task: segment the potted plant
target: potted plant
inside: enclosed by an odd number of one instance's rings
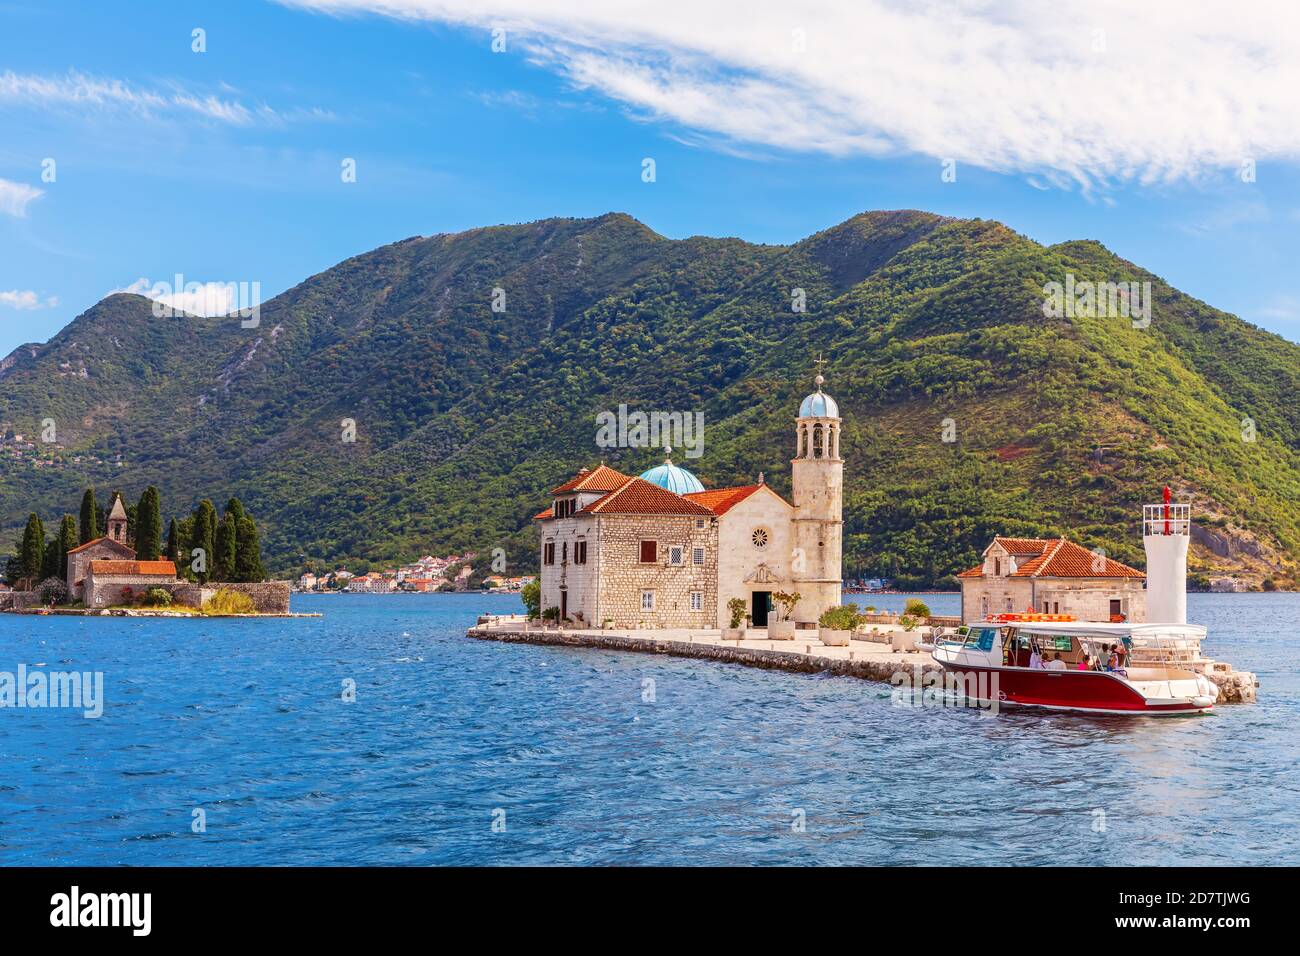
[[[541,616],[544,625],[552,627],[558,626],[560,612],[558,607],[547,607],[542,611]]]
[[[792,618],[793,610],[801,598],[801,594],[797,592],[773,592],[772,597],[773,601],[781,608],[779,616],[768,623],[768,638],[774,640],[793,640],[795,636],[796,626]]]
[[[745,635],[744,621],[746,608],[746,602],[740,598],[732,598],[727,603],[727,608],[730,616],[729,620],[730,626],[722,629],[722,639],[740,641]]]
[[[849,604],[825,610],[819,618],[819,639],[826,646],[848,646],[854,632],[861,622],[861,615],[856,604]]]

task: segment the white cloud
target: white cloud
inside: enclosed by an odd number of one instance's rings
[[[28,204],[44,194],[42,190],[25,184],[13,182],[0,177],[0,212],[12,216],[21,218],[25,217]]]
[[[1249,5],[1220,0],[1189,4],[1184,0],[1060,0],[1048,6],[1034,0],[962,0],[904,5],[890,0],[814,0],[797,9],[790,2],[754,0],[607,0],[280,0],[289,5],[335,14],[366,12],[484,29],[505,27],[510,49],[657,119],[668,120],[750,144],[840,155],[917,153],[1003,171],[1057,174],[1057,182],[1090,185],[1116,181],[1169,182],[1198,177],[1210,169],[1237,168],[1244,159],[1297,159],[1300,146],[1300,7],[1286,0]]]
[[[154,282],[142,277],[125,287],[112,290],[109,294],[122,293],[137,294],[167,305],[173,309],[192,315],[207,317],[225,316],[250,304],[240,301],[238,284],[217,282],[188,282],[177,292],[172,284],[163,281]]]
[[[43,299],[33,290],[0,290],[0,306],[25,311],[55,307],[59,302],[58,298],[53,296]]]
[[[332,115],[320,109],[293,109],[285,113],[264,104],[249,107],[233,97],[224,98],[206,93],[197,93],[178,86],[160,89],[139,88],[119,79],[94,77],[74,70],[60,76],[18,74],[11,70],[0,73],[0,101],[36,108],[60,107],[105,111],[127,111],[141,116],[154,117],[167,114],[192,116],[232,125],[249,125],[258,121],[277,122],[300,119],[329,119]]]

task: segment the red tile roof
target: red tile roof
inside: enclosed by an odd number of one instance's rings
[[[1015,576],[1046,577],[1103,577],[1146,578],[1145,573],[1114,560],[1095,553],[1080,545],[1062,538],[1056,540],[1050,548],[1042,554],[1017,568]]]
[[[607,492],[617,490],[632,478],[601,463],[593,472],[583,468],[575,477],[553,489],[550,493],[555,494],[576,491]]]
[[[96,574],[118,574],[160,576],[175,577],[176,571],[174,563],[169,560],[141,561],[113,560],[91,560],[90,565],[91,571]]]
[[[105,536],[100,536],[89,541],[75,548],[69,550],[67,554],[74,554],[90,548],[95,545],[105,542],[112,543],[127,551],[134,553],[127,545]]]
[[[638,477],[630,479],[620,487],[580,510],[577,514],[654,514],[713,515],[712,510]]]
[[[765,485],[757,484],[751,485],[717,489],[712,489],[699,492],[687,493],[684,497],[709,509],[716,515],[724,514],[733,507],[746,499]]]
[[[1100,556],[1080,545],[1063,538],[1051,539],[1009,539],[998,537],[996,541],[1006,547],[1010,544],[1027,549],[1019,552],[1006,548],[1013,554],[1033,557],[1019,565],[1010,577],[1075,577],[1146,578],[1145,573],[1112,559]],[[959,578],[983,578],[983,563],[958,574]],[[1043,547],[1028,551],[1027,546],[1041,542]]]
[[[548,506],[547,508],[539,512],[533,516],[533,520],[544,520],[554,518],[554,511],[553,506]]]

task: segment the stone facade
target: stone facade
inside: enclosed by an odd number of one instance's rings
[[[580,473],[552,491],[554,505],[534,517],[541,523],[541,596],[543,612],[557,608],[564,620],[580,626],[636,628],[719,627],[729,624],[728,601],[743,599],[755,627],[765,627],[773,592],[797,592],[802,596],[793,613],[795,621],[814,625],[822,612],[841,603],[843,460],[840,455],[841,421],[835,401],[821,391],[821,376],[817,377],[818,390],[804,399],[795,422],[795,456],[792,462],[792,502],[787,502],[762,481],[752,485],[706,490],[700,481],[666,457],[664,464],[634,478],[604,466]]]
[[[83,603],[88,608],[100,608],[123,603],[122,597],[124,589],[129,587],[136,596],[152,587],[162,587],[170,591],[176,580],[174,574],[161,574],[97,573],[94,564],[90,564],[85,573],[82,594]]]
[[[83,599],[82,585],[91,561],[98,560],[134,560],[136,552],[124,543],[106,536],[95,539],[69,551],[67,555],[67,574],[66,581],[70,593]]]

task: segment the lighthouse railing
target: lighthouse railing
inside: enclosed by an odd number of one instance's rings
[[[1143,527],[1143,536],[1178,535],[1190,535],[1190,504],[1186,503],[1144,504]]]

